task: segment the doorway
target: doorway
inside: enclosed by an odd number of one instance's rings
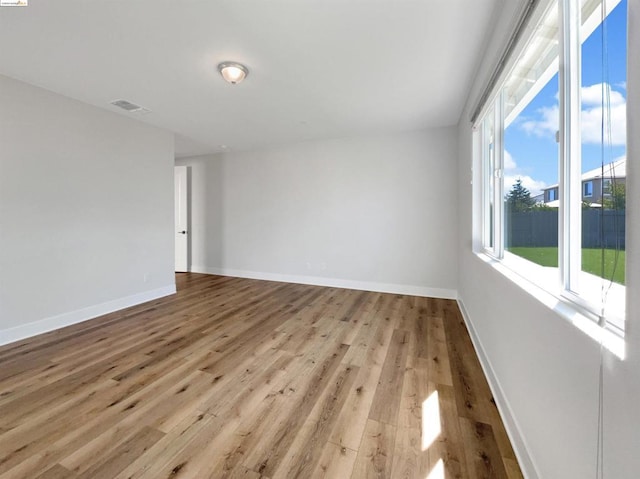
[[[174,212],[175,224],[174,232],[175,242],[175,272],[189,272],[189,233],[188,224],[189,226],[188,215],[189,211],[188,204],[189,197],[188,192],[188,166],[174,166],[174,172],[175,208]]]

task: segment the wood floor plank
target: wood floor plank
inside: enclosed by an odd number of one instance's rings
[[[518,464],[517,460],[503,457],[503,462],[509,479],[524,479],[522,472]]]
[[[355,339],[359,334],[361,329],[368,324],[376,304],[380,297],[380,293],[371,293],[367,292],[367,294],[359,309],[354,312],[350,320],[352,327],[349,328],[342,341],[345,344],[352,345]]]
[[[62,466],[57,464],[52,467],[42,473],[42,474],[38,475],[36,479],[72,479],[77,477],[76,475]]]
[[[155,422],[162,422],[176,413],[176,407],[170,399],[176,397],[179,391],[191,382],[191,376],[185,373],[193,369],[191,364],[187,362],[179,365],[162,377],[145,387],[130,395],[128,389],[120,390],[117,382],[103,394],[94,396],[94,401],[91,405],[95,411],[92,417],[79,422],[75,414],[70,418],[73,409],[68,409],[67,416],[62,415],[58,423],[46,420],[46,412],[42,424],[34,420],[25,424],[20,441],[19,454],[26,454],[30,450],[38,449],[41,460],[25,462],[18,467],[22,474],[14,477],[29,477],[42,470],[52,461],[56,461],[74,452],[79,452],[91,447],[103,448],[105,444],[117,444],[129,435],[133,430]],[[8,444],[16,447],[16,433],[12,432],[0,436],[0,448],[3,440],[8,439]],[[15,458],[9,457],[5,460],[10,463],[15,462]],[[46,435],[51,430],[56,431],[54,435]],[[206,375],[196,370],[195,374]],[[69,425],[74,423],[75,427],[70,429]],[[106,386],[112,384],[107,381]]]
[[[389,344],[391,340],[392,330],[380,325],[374,338],[371,342],[365,359],[362,363],[355,385],[346,401],[336,425],[329,440],[338,446],[352,449],[357,451],[362,439],[378,384]]]
[[[427,478],[431,470],[429,455],[427,451],[423,451],[421,447],[421,430],[412,428],[398,427],[395,439],[393,457],[393,462],[390,477],[397,478]]]
[[[117,447],[112,449],[107,449],[108,452],[102,460],[96,460],[96,455],[93,458],[91,467],[82,471],[89,461],[79,464],[73,471],[77,473],[79,479],[111,479],[147,450],[161,439],[165,434],[154,428],[146,426]]]
[[[471,479],[505,479],[508,477],[494,436],[493,431],[490,425],[460,417],[460,422],[462,433],[466,447],[465,448],[468,476]]]
[[[454,308],[448,308],[443,322],[444,326],[453,384],[457,393],[456,398],[459,414],[469,419],[490,423],[494,417],[493,412],[494,407],[493,398],[483,375],[477,374],[481,369],[477,356],[468,352],[474,349],[461,316],[455,313]]]
[[[447,347],[446,338],[442,317],[429,317],[427,325],[427,354],[425,355],[429,364],[428,376],[430,381],[440,384],[453,385],[449,355]]]
[[[322,454],[314,471],[309,477],[316,479],[324,479],[347,478],[351,477],[355,463],[357,454],[356,451],[347,448],[343,446],[339,446],[331,442],[327,442],[322,450]]]
[[[157,318],[157,310],[162,309],[164,315],[176,308],[182,309],[184,303],[190,303],[195,307],[196,302],[190,301],[195,297],[220,285],[225,283],[236,290],[236,283],[244,284],[245,282],[236,278],[224,277],[207,277],[203,275],[189,275],[191,276],[178,279],[184,289],[179,295],[164,297],[102,316],[93,320],[82,322],[0,347],[0,361],[4,362],[19,358],[25,358],[43,354],[51,355],[51,351],[62,351],[69,350],[69,339],[76,337],[83,337],[97,330],[114,329],[121,328],[120,324],[125,321],[130,328],[133,317],[147,314],[155,314]]]
[[[362,324],[354,338],[345,338],[351,339],[350,348],[344,359],[345,362],[360,367],[364,365],[372,347],[384,347],[386,355],[386,348],[393,332],[388,321],[385,321],[387,310],[391,305],[392,295],[379,295],[378,299],[374,305],[369,315],[362,318]]]
[[[403,381],[394,448],[394,458],[391,477],[405,478],[422,477],[427,477],[430,470],[430,457],[428,449],[440,432],[440,420],[437,399],[427,380],[427,368],[424,358],[415,358],[414,367],[406,369]],[[423,415],[429,421],[422,421]]]
[[[396,427],[388,424],[369,419],[360,445],[351,477],[352,479],[369,478],[376,478],[383,479],[390,478],[394,456],[394,449],[396,433]]]
[[[390,344],[371,408],[369,414],[369,418],[379,422],[383,422],[387,424],[396,425],[401,396],[397,393],[401,390],[407,358],[410,338],[410,332],[399,330],[395,330]]]
[[[481,369],[477,355],[471,354],[466,359],[472,381],[464,383],[473,385],[472,397],[474,398],[475,410],[472,405],[470,416],[465,413],[465,417],[476,418],[494,427],[494,437],[503,457],[516,461],[516,457],[505,429],[502,424],[495,400],[484,375],[478,373]],[[473,347],[461,314],[455,302],[451,301],[446,301],[443,306],[444,314],[455,321],[448,322],[458,329],[455,334],[459,335],[458,345],[455,350]],[[459,356],[457,362],[460,366]],[[457,395],[461,398],[464,395]]]
[[[91,394],[95,384],[106,381],[123,370],[129,369],[132,364],[138,364],[145,360],[141,355],[119,355],[107,361],[98,363],[70,374],[66,377],[33,391],[28,395],[14,401],[4,404],[0,408],[0,427],[6,430],[12,429],[21,423],[29,419],[29,416],[47,407],[51,415],[52,404],[59,404],[78,399],[84,393]]]
[[[276,383],[277,379],[285,374],[287,367],[293,360],[293,356],[279,350],[274,350],[251,361],[244,361],[238,364],[238,373],[222,378],[216,383],[217,387],[208,394],[198,406],[199,410],[218,417],[231,409],[238,406],[240,398],[248,392],[252,394],[262,392],[265,397]]]
[[[136,460],[114,477],[114,479],[129,478],[127,479],[170,477],[184,477],[191,465],[189,461],[191,455],[196,454],[198,441],[203,442],[213,437],[217,427],[214,417],[195,411],[191,415],[178,424],[172,431],[157,442]]]
[[[230,473],[227,477],[227,479],[268,479],[267,477],[249,469],[241,465],[240,465],[235,468]],[[220,476],[209,476],[210,479],[214,479]]]
[[[0,479],[49,478],[116,478],[247,478],[251,479],[395,477],[423,479],[440,466],[446,479],[488,477],[522,479],[522,474],[455,301],[198,274],[176,274],[178,293],[0,348]]]
[[[282,462],[273,473],[264,472],[273,479],[298,477],[302,478],[311,476],[322,455],[323,447],[327,442],[338,417],[358,374],[358,367],[341,365],[332,378],[329,384],[321,394],[310,412]]]
[[[294,392],[302,389],[323,354],[322,350],[329,351],[332,344],[326,344],[322,349],[313,351],[304,361],[292,361],[293,357],[283,352],[283,357],[263,374],[252,381],[234,398],[230,398],[227,404],[227,409],[219,409],[220,405],[209,404],[209,411],[224,421],[218,436],[203,449],[195,459],[202,458],[197,477],[224,477],[236,469],[246,454],[266,431],[273,425],[272,417],[278,417],[279,412],[286,409]]]
[[[51,421],[46,412],[40,412],[33,421],[29,420],[0,435],[0,473],[7,471],[33,454],[37,454],[43,446],[60,438],[66,434],[65,428],[72,422],[67,414],[62,413],[56,414]],[[84,408],[90,397],[112,387],[113,380],[107,380],[96,384],[86,395],[80,395],[70,400],[70,406],[85,404]],[[55,408],[56,412],[60,412],[60,408]],[[62,409],[68,409],[63,405]]]
[[[277,386],[269,382],[277,377],[271,375],[273,370],[280,371],[286,358],[281,358],[273,366],[263,373],[263,379],[254,381],[252,390],[241,397],[236,397],[234,402],[225,409],[218,409],[219,415],[207,414],[196,410],[191,419],[186,418],[180,426],[173,429],[143,456],[115,478],[120,479],[140,476],[141,471],[149,477],[194,477],[222,477],[232,473],[238,462],[227,468],[227,458],[221,452],[232,434],[243,421],[254,422],[264,415],[272,402],[273,397],[267,399],[267,392]],[[203,418],[210,418],[207,423],[201,425],[195,435],[187,432],[195,422]],[[181,448],[173,448],[177,440],[183,443]],[[222,474],[214,472],[218,466],[222,470]],[[189,433],[185,443],[182,437]],[[171,448],[172,453],[167,453]],[[156,457],[161,458],[160,462]]]
[[[436,443],[429,449],[430,463],[434,466],[439,459],[443,461],[446,478],[465,479],[468,477],[464,438],[461,431],[456,399],[456,391],[452,386],[444,385],[436,385],[436,389],[438,394],[441,424],[441,433]]]
[[[263,435],[245,457],[243,463],[252,470],[271,477],[279,465],[292,443],[299,428],[303,425],[317,398],[328,385],[333,374],[338,367],[349,346],[340,344],[335,349],[325,360],[316,366],[309,377],[309,380],[302,389],[292,391],[291,397],[295,398],[290,405],[296,413],[288,415],[286,419],[270,430],[268,434]]]

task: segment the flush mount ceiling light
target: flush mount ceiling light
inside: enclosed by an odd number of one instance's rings
[[[233,62],[223,62],[218,65],[218,70],[224,79],[228,82],[234,85],[241,82],[248,74],[248,69],[243,65],[239,63]]]

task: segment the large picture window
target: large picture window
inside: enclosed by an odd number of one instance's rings
[[[483,209],[482,233],[484,252],[575,307],[602,325],[620,333],[624,332],[625,279],[626,91],[627,0],[555,0],[542,3],[530,35],[518,46],[516,58],[495,91],[478,123],[483,179],[482,187]]]

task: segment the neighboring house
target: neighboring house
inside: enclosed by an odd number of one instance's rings
[[[582,200],[594,206],[602,206],[602,198],[610,195],[609,187],[613,180],[618,184],[626,184],[626,157],[606,165],[602,168],[598,168],[585,172],[582,176]],[[550,206],[558,206],[559,194],[559,190],[558,183],[543,189],[544,203]]]
[[[532,197],[535,200],[536,204],[544,204],[545,202],[545,193],[543,192],[539,194]]]

